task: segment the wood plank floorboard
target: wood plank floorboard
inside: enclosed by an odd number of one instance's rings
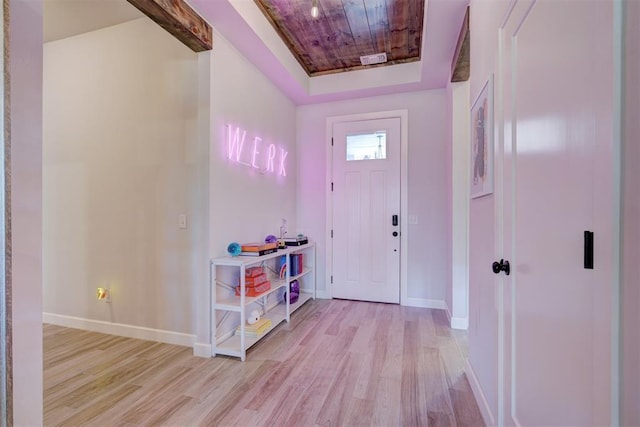
[[[292,321],[279,326],[249,351],[245,363],[230,357],[194,358],[191,348],[114,336],[44,324],[44,421],[46,426],[370,426],[484,426],[482,418],[464,371],[466,352],[466,333],[449,329],[444,311],[383,304],[337,300],[318,300],[308,302],[292,315]]]

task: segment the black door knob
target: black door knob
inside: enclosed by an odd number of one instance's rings
[[[398,235],[398,232],[396,231],[395,231],[391,234],[395,237],[399,236]]]
[[[492,269],[495,274],[499,274],[502,271],[504,271],[506,275],[510,275],[510,266],[509,261],[503,260],[505,259],[502,259],[498,262],[493,262],[492,267]]]

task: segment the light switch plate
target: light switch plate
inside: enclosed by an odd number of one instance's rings
[[[409,215],[408,218],[408,224],[413,225],[419,224],[418,223],[418,216],[416,215]]]
[[[180,214],[179,217],[179,228],[182,229],[187,229],[187,215],[185,214]]]

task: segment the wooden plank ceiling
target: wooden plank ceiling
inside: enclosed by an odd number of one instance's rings
[[[425,0],[318,0],[319,14],[318,18],[312,18],[311,13],[312,0],[254,0],[309,76],[314,76],[360,69],[368,67],[389,65],[416,61],[420,59],[421,51]],[[360,56],[383,53],[387,53],[387,62],[383,64],[365,66],[361,65]]]

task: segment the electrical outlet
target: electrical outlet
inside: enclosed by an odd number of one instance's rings
[[[96,295],[98,300],[103,302],[110,303],[111,301],[111,293],[109,288],[98,287],[97,290]]]
[[[409,215],[408,218],[408,224],[413,225],[419,224],[418,223],[418,216],[416,215]]]

